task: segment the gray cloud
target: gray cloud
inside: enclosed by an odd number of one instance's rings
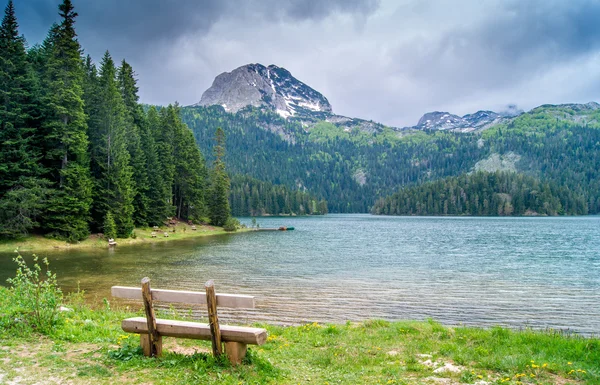
[[[105,42],[110,44],[112,38],[127,40],[142,45],[158,40],[167,40],[174,39],[191,32],[205,32],[223,18],[243,19],[247,22],[257,22],[321,20],[333,13],[368,14],[377,8],[379,0],[258,0],[250,1],[228,0],[87,0],[73,1],[79,16],[79,29],[82,35],[101,33]],[[56,17],[59,0],[30,0],[22,7],[27,16],[35,16],[39,20],[44,20],[49,25]]]
[[[97,59],[108,48],[116,59],[127,58],[139,74],[142,100],[149,103],[167,103],[177,100],[183,104],[195,103],[217,74],[251,62],[279,65],[288,68],[292,74],[326,95],[337,113],[367,118],[398,126],[415,124],[421,114],[430,110],[443,110],[463,114],[479,109],[500,109],[508,103],[516,103],[527,109],[544,103],[581,102],[598,99],[600,77],[600,2],[591,0],[569,2],[556,0],[505,1],[501,0],[451,2],[442,0],[280,0],[247,1],[223,0],[130,0],[74,1],[80,16],[76,27],[83,47]],[[17,15],[27,39],[40,41],[56,16],[57,0],[16,0]]]

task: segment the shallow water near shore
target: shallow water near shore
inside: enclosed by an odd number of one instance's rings
[[[112,249],[67,250],[45,253],[63,288],[68,291],[79,287],[88,293],[88,300],[101,303],[103,297],[111,301],[110,285],[138,285],[142,277],[150,276],[153,287],[204,291],[203,284],[213,278],[218,292],[225,292],[256,295],[257,308],[253,310],[219,310],[224,321],[296,324],[307,322],[341,322],[377,318],[399,320],[432,318],[448,325],[504,326],[565,329],[584,334],[600,334],[600,217],[524,218],[422,217],[379,217],[367,215],[330,215],[323,217],[274,217],[257,219],[261,227],[294,226],[296,230],[287,232],[253,232]],[[0,256],[0,282],[13,275],[16,267],[8,253]],[[250,218],[241,218],[242,222],[250,225]]]

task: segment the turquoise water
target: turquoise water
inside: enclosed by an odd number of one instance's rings
[[[540,218],[404,217],[378,217],[367,215],[329,215],[325,217],[288,218],[258,218],[261,227],[295,226],[296,230],[288,232],[256,232],[185,241],[102,250],[71,251],[47,254],[65,289],[69,290],[79,285],[89,293],[92,301],[110,298],[110,285],[137,285],[142,277],[150,276],[154,287],[176,289],[203,290],[204,281],[214,279],[218,291],[253,295],[257,296],[257,309],[248,311],[223,311],[222,317],[247,322],[264,321],[286,324],[309,322],[340,322],[379,318],[395,320],[432,318],[450,326],[456,324],[567,329],[586,334],[600,334],[600,217]],[[9,257],[0,257],[0,281],[13,274],[14,266]],[[250,224],[250,218],[242,218],[243,222]]]

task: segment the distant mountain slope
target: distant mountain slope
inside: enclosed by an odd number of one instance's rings
[[[283,119],[273,112],[252,108],[241,109],[237,114],[226,113],[221,107],[190,107],[182,109],[182,118],[190,127],[203,151],[210,159],[212,138],[216,126],[222,126],[227,134],[227,164],[232,174],[246,175],[276,184],[283,184],[290,188],[310,191],[319,199],[327,199],[329,212],[367,212],[379,197],[388,196],[403,186],[417,185],[429,181],[470,172],[477,169],[494,170],[511,169],[567,188],[585,199],[590,213],[600,213],[600,109],[564,105],[540,107],[515,118],[482,131],[470,132],[435,131],[377,132],[370,134],[360,130],[345,130],[326,122],[320,122],[307,132],[299,122]]]
[[[461,173],[472,168],[477,160],[488,156],[488,150],[477,146],[477,138],[470,134],[443,132],[432,134],[418,133],[390,141],[386,134],[369,135],[359,130],[348,132],[341,131],[342,135],[314,141],[300,123],[283,119],[275,113],[257,109],[244,109],[235,114],[226,113],[220,106],[182,108],[182,118],[193,131],[197,141],[210,163],[212,140],[216,127],[222,127],[226,133],[226,163],[231,174],[246,175],[275,184],[282,184],[294,189],[307,190],[318,198],[327,200],[329,212],[367,212],[378,196],[390,194],[400,185],[418,183],[428,180]],[[263,128],[272,127],[271,131]]]

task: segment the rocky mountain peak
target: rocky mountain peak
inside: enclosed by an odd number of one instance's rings
[[[483,129],[507,119],[507,117],[492,111],[477,111],[476,113],[460,116],[444,112],[435,111],[427,113],[420,118],[416,126],[412,127],[413,129],[426,130],[447,130],[463,132],[468,132]]]
[[[331,113],[332,109],[327,99],[320,93],[294,77],[289,71],[284,68],[273,65],[266,66],[257,63],[242,66],[231,71],[220,74],[215,79],[211,87],[204,92],[199,103],[194,105],[198,106],[221,105],[229,112],[235,112],[247,106],[266,107],[275,111],[284,118],[310,115],[314,113]]]
[[[447,112],[434,111],[425,114],[418,120],[417,126],[421,129],[431,130],[432,129],[442,130],[451,129],[460,124],[462,124],[462,118],[456,115],[451,114]]]

